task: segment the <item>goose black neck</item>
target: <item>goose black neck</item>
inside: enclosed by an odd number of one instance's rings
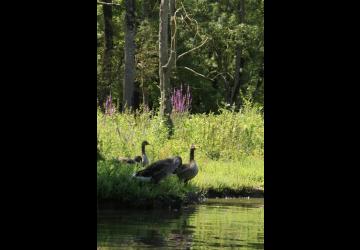
[[[190,161],[193,161],[194,159],[194,153],[195,149],[193,148],[191,148],[190,151]]]
[[[145,154],[145,144],[142,144],[141,148],[142,154]]]

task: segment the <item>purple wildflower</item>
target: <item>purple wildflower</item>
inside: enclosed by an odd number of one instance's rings
[[[181,84],[180,89],[174,89],[172,93],[171,98],[173,112],[181,113],[189,111],[191,104],[192,99],[189,85],[188,85],[185,93],[184,94],[183,87]]]
[[[115,106],[114,108],[112,101],[112,97],[110,93],[110,97],[109,95],[106,99],[105,108],[105,114],[110,115],[112,115],[115,111]]]

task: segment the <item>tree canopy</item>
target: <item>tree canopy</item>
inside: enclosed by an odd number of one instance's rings
[[[189,86],[192,98],[191,113],[216,112],[222,103],[234,104],[239,108],[242,104],[242,96],[249,96],[253,102],[263,104],[264,78],[264,0],[177,0],[169,16],[169,34],[168,49],[170,54],[173,49],[177,55],[170,76],[170,85],[171,89]],[[100,105],[104,105],[109,94],[117,105],[117,109],[122,110],[125,70],[125,49],[130,46],[125,45],[129,16],[126,4],[134,1],[134,19],[131,24],[135,27],[135,60],[133,98],[133,108],[138,108],[141,104],[145,104],[151,109],[159,109],[160,91],[159,66],[159,20],[160,2],[165,1],[151,0],[108,0],[98,1],[97,10],[97,85],[98,101]],[[171,40],[175,27],[174,49]],[[174,24],[170,19],[171,13],[175,15]]]

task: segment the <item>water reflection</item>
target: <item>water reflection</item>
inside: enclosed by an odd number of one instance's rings
[[[263,249],[264,235],[264,220],[263,199],[231,199],[227,200],[221,199],[211,199],[204,204],[187,208],[180,211],[154,210],[100,210],[98,216],[98,243],[99,249],[193,249],[210,249],[237,248],[244,249]]]

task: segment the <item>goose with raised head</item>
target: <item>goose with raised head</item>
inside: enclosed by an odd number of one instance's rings
[[[151,181],[155,183],[157,183],[168,176],[172,174],[182,163],[182,158],[178,156],[175,157],[169,158],[168,158],[161,160],[155,162],[151,164],[145,169],[139,171],[135,173],[134,177],[135,177],[141,180]]]
[[[150,145],[146,140],[142,142],[141,147],[142,156],[135,156],[134,158],[120,157],[117,158],[119,161],[123,163],[130,164],[142,163],[143,166],[147,166],[149,163],[149,161],[145,151],[145,145]]]
[[[146,145],[150,145],[146,140],[142,142],[141,149],[142,155],[141,155],[143,167],[144,166],[150,165],[148,164],[150,163],[145,151],[145,147]]]
[[[188,183],[188,181],[192,179],[197,175],[199,170],[196,162],[194,159],[194,153],[195,149],[196,149],[194,144],[192,144],[190,148],[190,160],[188,164],[183,164],[174,171],[174,174],[176,174],[180,180],[185,181],[183,182]]]

